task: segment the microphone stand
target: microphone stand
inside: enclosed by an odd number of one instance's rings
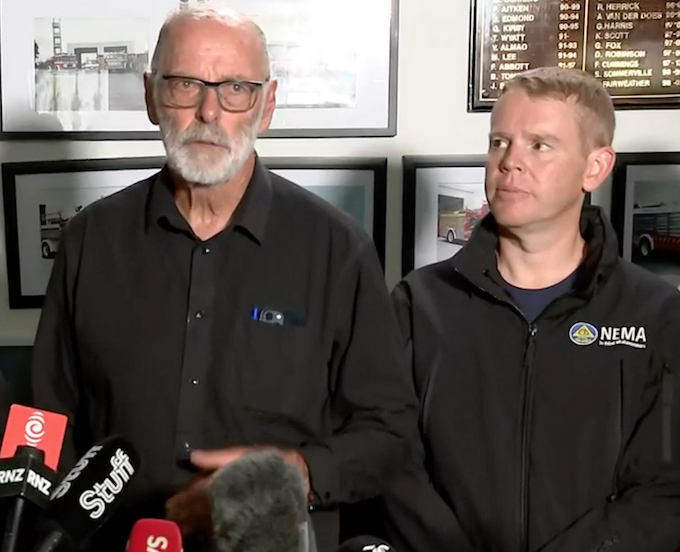
[[[19,532],[26,505],[28,501],[24,496],[16,496],[13,500],[13,504],[8,516],[3,537],[2,552],[17,552]],[[44,451],[32,447],[23,445],[16,448],[15,457],[25,457],[27,461],[27,465],[30,465],[31,460],[42,463],[44,460]]]
[[[16,552],[17,548],[18,538],[21,521],[26,503],[26,499],[20,496],[15,499],[7,520],[5,532],[3,540],[2,549],[3,552]]]

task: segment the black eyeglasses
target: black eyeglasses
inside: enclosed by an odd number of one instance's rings
[[[171,107],[182,108],[192,108],[201,104],[204,100],[207,88],[215,88],[220,106],[226,111],[235,112],[245,112],[250,110],[255,103],[259,91],[269,79],[259,82],[235,80],[227,80],[219,82],[210,82],[195,78],[171,75],[161,75],[162,83],[160,96],[162,103]]]

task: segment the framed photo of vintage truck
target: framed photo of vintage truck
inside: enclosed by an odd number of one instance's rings
[[[611,218],[618,235],[622,257],[648,269],[676,287],[680,286],[680,153],[674,152],[656,153],[619,153],[613,173],[612,186]]]

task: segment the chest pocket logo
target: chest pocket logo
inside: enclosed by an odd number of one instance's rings
[[[577,345],[582,346],[590,345],[596,341],[598,336],[598,329],[594,326],[586,322],[577,322],[570,327],[569,334],[571,341]]]

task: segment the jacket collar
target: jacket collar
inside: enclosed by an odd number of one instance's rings
[[[581,217],[581,233],[586,243],[586,256],[577,270],[574,295],[586,299],[591,297],[599,287],[603,285],[615,270],[619,257],[618,237],[601,207],[589,205],[584,207]],[[466,245],[453,257],[448,261],[454,269],[476,287],[489,292],[498,297],[503,297],[504,293],[499,281],[496,265],[496,251],[498,240],[497,224],[491,212],[480,221]]]

